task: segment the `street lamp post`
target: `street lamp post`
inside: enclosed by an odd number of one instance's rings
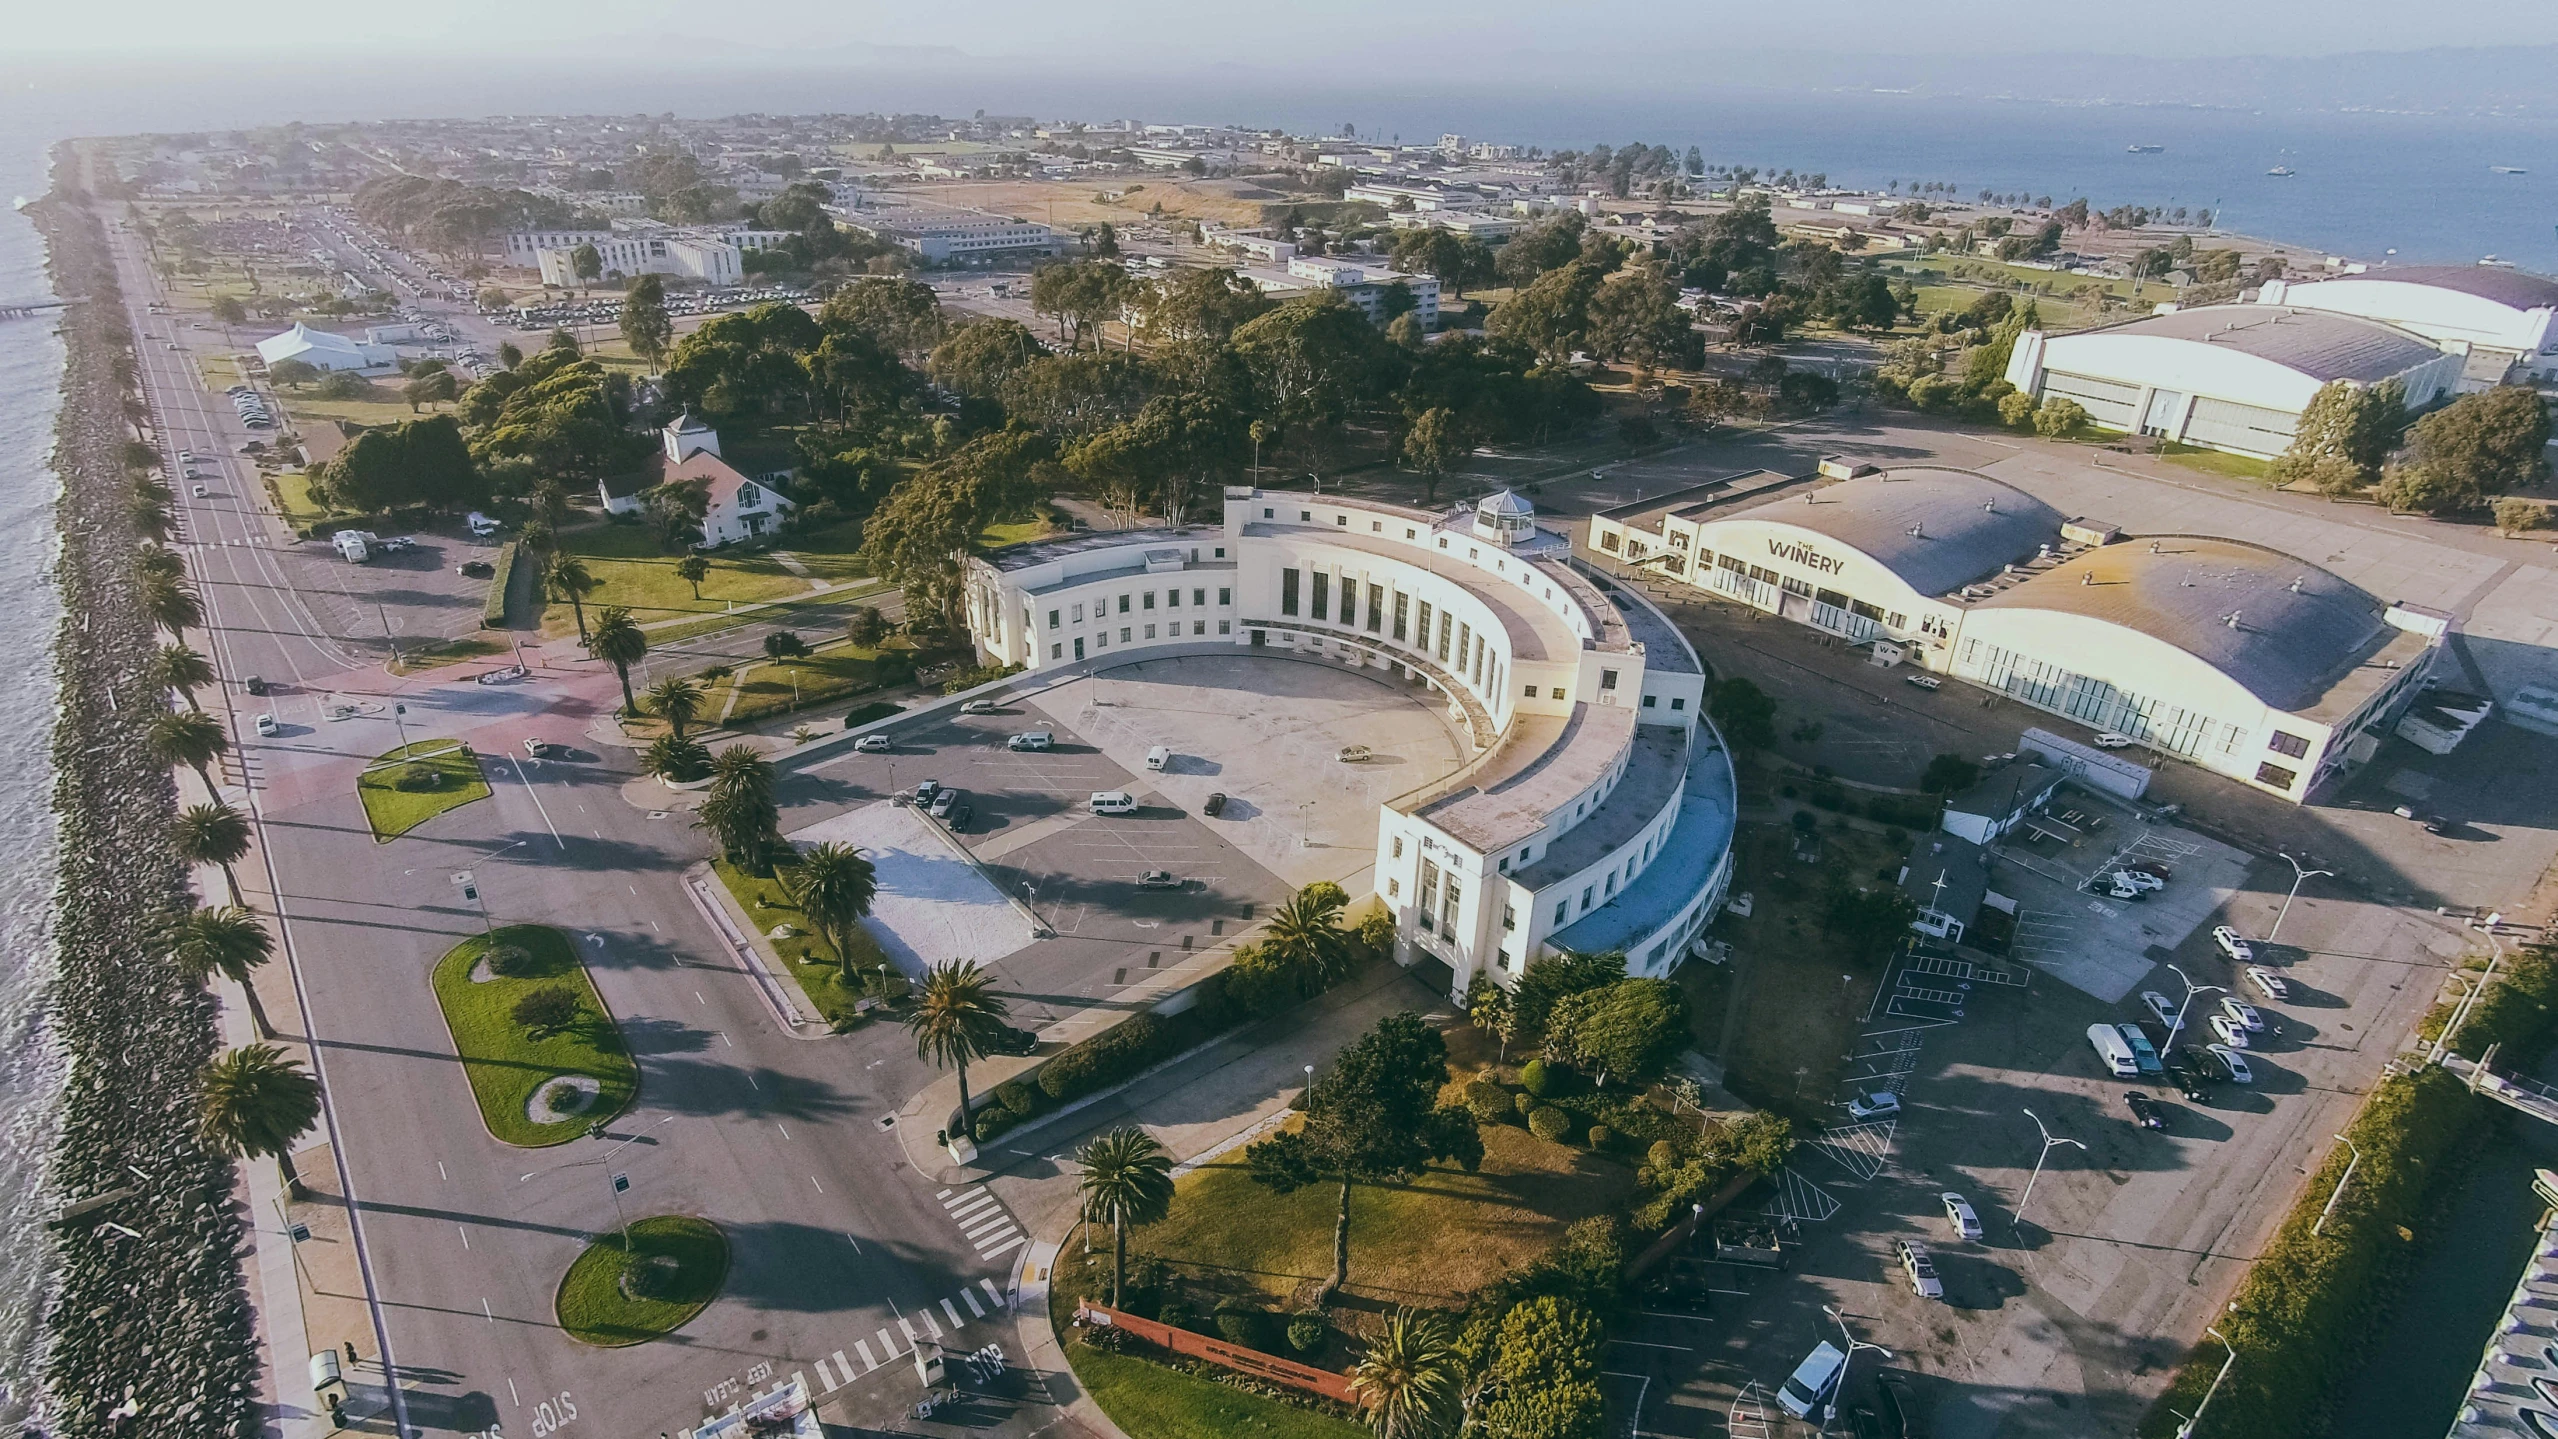
[[[1858,1340],[1847,1327],[1842,1311],[1833,1306],[1823,1305],[1823,1311],[1837,1323],[1848,1346],[1843,1360],[1832,1400],[1825,1408],[1819,1434],[1826,1435],[1839,1407],[1839,1400],[1847,1391],[1854,1358],[1859,1350],[1871,1349],[1888,1361],[1894,1356],[1886,1347]]]
[[[2194,1414],[2184,1418],[2175,1433],[2175,1439],[2191,1439],[2204,1412],[2234,1363],[2236,1349],[2217,1328],[2207,1328],[2207,1334],[2223,1344],[2225,1351],[2224,1362]]]
[[[2349,1163],[2331,1194],[2319,1218],[2313,1225],[2313,1237],[2321,1234],[2325,1221],[2332,1213],[2359,1162],[2359,1150],[2348,1137],[2341,1133],[2335,1136],[2338,1142],[2345,1144],[2349,1151]]]
[[[2022,1112],[2035,1121],[2041,1134],[2041,1147],[2026,1190],[2016,1206],[2012,1221],[2012,1228],[2021,1229],[2022,1217],[2051,1148],[2064,1144],[2075,1146],[2085,1152],[2088,1146],[2077,1140],[2052,1134],[2034,1111],[2025,1108]]]
[[[655,1128],[673,1121],[676,1116],[668,1114],[643,1130],[625,1137],[601,1155],[585,1159],[572,1161],[524,1174],[519,1177],[519,1183],[528,1182],[534,1178],[572,1168],[609,1164],[622,1149],[644,1137]],[[608,1174],[608,1182],[617,1216],[617,1225],[624,1243],[625,1255],[631,1254],[631,1241],[627,1217],[621,1202],[619,1186],[612,1183]]]
[[[2180,1042],[2184,1027],[2186,1015],[2192,999],[2197,992],[2209,992],[2230,993],[2226,987],[2213,985],[2198,985],[2177,965],[2169,963],[2167,967],[2177,974],[2186,988],[2177,1010],[2175,1020],[2168,1036],[2167,1051],[2170,1055]]]
[[[2277,852],[2295,870],[2295,880],[2289,891],[2273,925],[2266,938],[2266,943],[2270,946],[2274,943],[2291,904],[2306,878],[2316,876],[2332,876],[2334,872],[2322,869],[2304,869],[2300,862],[2285,852]]]

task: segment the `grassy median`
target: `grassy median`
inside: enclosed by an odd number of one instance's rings
[[[458,740],[430,738],[399,747],[380,755],[358,778],[358,793],[377,841],[386,843],[441,814],[491,794],[475,754]]]
[[[586,1248],[562,1278],[555,1297],[555,1314],[563,1330],[583,1343],[604,1347],[625,1347],[665,1336],[691,1320],[719,1294],[729,1266],[729,1248],[722,1230],[707,1221],[689,1216],[654,1216],[630,1223],[628,1249],[620,1229],[604,1234]]]
[[[764,944],[777,954],[812,1006],[830,1023],[840,1025],[854,1018],[861,993],[838,982],[839,968],[824,941],[811,933],[799,909],[778,879],[743,873],[725,859],[717,859],[712,868]],[[864,929],[855,926],[852,962],[856,972],[885,964],[887,958]],[[782,940],[770,938],[770,930],[786,922],[800,932]]]
[[[638,1072],[612,1016],[603,1004],[567,936],[546,926],[514,925],[463,941],[436,964],[432,984],[487,1129],[502,1142],[532,1149],[567,1142],[628,1107],[638,1088]],[[559,1017],[562,1022],[535,1031],[518,1018],[518,1007],[537,991],[564,991],[575,999],[575,1010]],[[537,1118],[536,1097],[567,1096],[568,1110],[544,1102]]]

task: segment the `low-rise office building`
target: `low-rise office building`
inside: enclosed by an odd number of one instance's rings
[[[2370,756],[2421,684],[2446,630],[2438,615],[2381,601],[2313,563],[2258,544],[2205,536],[2165,535],[2126,539],[2113,526],[2065,517],[2020,489],[1976,472],[1925,468],[1880,471],[1836,468],[1842,478],[1776,487],[1730,502],[1680,495],[1653,512],[1609,511],[1593,519],[1590,544],[1599,557],[1644,567],[1705,592],[1877,648],[1878,660],[1914,665],[1983,687],[2298,802]]]
[[[966,562],[965,617],[983,659],[1041,670],[1148,657],[1178,646],[1228,646],[1350,668],[1437,695],[1477,757],[1451,777],[1381,806],[1374,885],[1398,920],[1400,960],[1442,966],[1453,995],[1481,974],[1506,987],[1542,953],[1624,951],[1631,974],[1666,974],[1688,956],[1719,907],[1730,877],[1735,791],[1729,758],[1703,714],[1704,670],[1676,627],[1636,593],[1572,561],[1567,542],[1538,528],[1531,506],[1507,492],[1449,514],[1342,498],[1230,488],[1220,525],[1077,536],[998,550]]]
[[[509,262],[538,270],[545,285],[573,289],[592,282],[578,274],[575,255],[582,246],[593,245],[600,267],[596,280],[624,280],[650,274],[695,280],[713,286],[735,285],[743,280],[743,254],[777,246],[791,238],[791,232],[732,227],[677,228],[644,221],[631,221],[603,231],[522,231],[505,236],[504,249]]]
[[[909,250],[927,265],[942,265],[992,259],[1063,254],[1064,244],[1048,225],[1003,216],[956,214],[857,222],[877,238]]]
[[[1438,324],[1440,285],[1435,275],[1399,272],[1382,259],[1363,257],[1346,258],[1296,255],[1287,262],[1285,274],[1295,284],[1278,287],[1326,289],[1340,295],[1380,325],[1388,319],[1386,303],[1388,292],[1399,284],[1413,300],[1412,310],[1424,330],[1434,330]]]

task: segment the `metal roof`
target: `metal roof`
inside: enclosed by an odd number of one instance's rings
[[[2087,616],[2148,635],[2204,660],[2276,710],[2307,712],[2337,682],[2393,637],[2377,598],[2316,565],[2262,546],[2224,539],[2179,535],[2127,541],[2089,551],[1975,604],[1975,610],[2031,609]]]
[[[1995,479],[1966,470],[1913,467],[1848,480],[1734,514],[1734,518],[1783,523],[1837,540],[1886,567],[1922,596],[1940,596],[2037,555],[2042,544],[2058,544],[2062,514],[2024,491]]]
[[[2558,307],[2558,280],[2501,266],[2470,265],[2466,266],[2415,266],[2375,270],[2342,278],[2423,285],[2468,294],[2521,310]]]
[[[2372,384],[2395,377],[2441,357],[2442,351],[2410,332],[2377,321],[2325,311],[2286,306],[2230,304],[2199,307],[2154,315],[2085,335],[2145,335],[2214,345],[2277,364],[2323,383],[2340,379]]]

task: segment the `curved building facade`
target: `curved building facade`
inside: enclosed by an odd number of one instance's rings
[[[1226,491],[1221,525],[1087,535],[1006,548],[967,560],[964,608],[982,657],[1035,670],[1105,663],[1120,653],[1221,641],[1364,670],[1439,695],[1474,754],[1455,774],[1380,806],[1374,885],[1399,922],[1399,959],[1444,963],[1459,995],[1479,973],[1507,986],[1542,952],[1623,950],[1632,974],[1667,974],[1691,949],[1728,887],[1736,792],[1728,756],[1703,714],[1703,666],[1675,627],[1643,598],[1571,560],[1568,542],[1538,529],[1530,505],[1507,492],[1451,514],[1338,498],[1240,488]]]

